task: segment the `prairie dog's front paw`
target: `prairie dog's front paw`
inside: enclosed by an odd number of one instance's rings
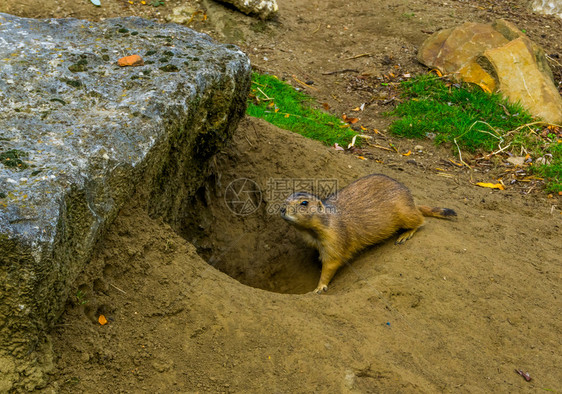
[[[318,294],[322,294],[322,293],[327,291],[328,290],[328,286],[326,285],[319,285],[313,292],[313,293]]]

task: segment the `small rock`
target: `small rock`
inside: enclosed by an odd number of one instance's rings
[[[276,14],[278,10],[278,6],[276,0],[222,0],[226,3],[232,4],[234,6],[244,13],[249,14],[254,14],[263,19],[267,19],[272,17]]]
[[[538,165],[548,165],[551,163],[552,159],[552,157],[546,156],[542,156],[544,157],[540,157],[535,160],[535,164]]]
[[[423,152],[424,148],[422,145],[416,145],[414,148],[415,151],[419,152]]]
[[[548,15],[555,15],[562,19],[562,1],[542,0],[534,0],[532,4],[532,8],[534,12],[536,12]]]
[[[515,156],[513,157],[509,157],[507,160],[507,161],[515,166],[521,166],[523,165],[525,161],[525,157],[519,157]]]
[[[188,5],[181,5],[183,6],[174,7],[171,14],[165,17],[166,21],[174,23],[182,24],[190,22],[197,11],[195,8]]]

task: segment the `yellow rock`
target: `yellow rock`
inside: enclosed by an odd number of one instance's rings
[[[486,24],[467,22],[458,27],[437,32],[424,42],[418,52],[418,60],[429,67],[438,69],[441,73],[453,75],[458,80],[476,84],[486,91],[499,91],[511,102],[519,102],[534,116],[551,123],[562,124],[562,99],[554,83],[552,73],[549,67],[543,50],[512,24],[504,20],[498,20],[492,24]]]
[[[485,51],[484,55],[493,66],[499,82],[499,89],[511,102],[519,102],[534,115],[541,118],[550,123],[562,123],[562,98],[551,79],[537,67],[536,57],[531,40],[526,37],[520,37],[501,47]]]

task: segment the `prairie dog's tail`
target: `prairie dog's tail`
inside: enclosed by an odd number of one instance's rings
[[[429,217],[433,217],[445,219],[450,219],[457,216],[456,212],[454,210],[447,208],[433,207],[423,206],[417,206],[418,210],[422,213],[423,216]]]

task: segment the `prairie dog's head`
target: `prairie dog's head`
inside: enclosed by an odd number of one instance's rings
[[[318,219],[318,215],[325,213],[325,207],[322,201],[315,195],[303,192],[297,192],[287,198],[280,210],[282,218],[297,226],[308,228],[313,227]]]

